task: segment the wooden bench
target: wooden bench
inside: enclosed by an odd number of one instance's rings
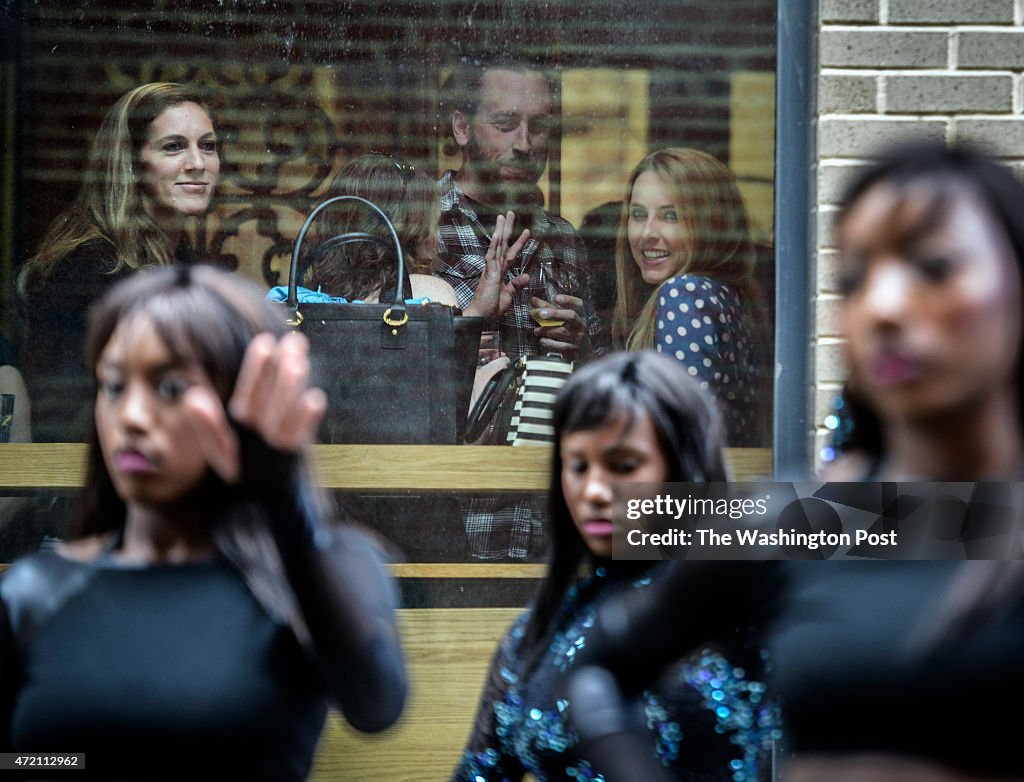
[[[457,609],[401,609],[399,620],[410,680],[410,694],[407,706],[398,724],[381,734],[367,735],[356,733],[335,713],[330,714],[318,751],[312,780],[381,780],[417,782],[430,782],[448,779],[470,731],[482,685],[498,640],[522,609],[516,608],[479,608]]]

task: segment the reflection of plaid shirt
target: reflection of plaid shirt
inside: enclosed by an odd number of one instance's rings
[[[572,289],[563,292],[580,297],[584,303],[582,314],[593,355],[600,354],[602,344],[600,322],[594,310],[590,292],[589,269],[583,245],[572,224],[560,217],[536,208],[531,231],[532,236],[506,274],[506,282],[525,270],[530,276],[530,284],[515,297],[512,307],[500,318],[501,349],[514,360],[521,355],[534,355],[541,352],[539,341],[532,333],[536,325],[529,313],[531,296],[546,298],[540,263],[548,259],[566,268]],[[470,303],[485,265],[485,256],[494,226],[483,226],[455,182],[453,171],[447,171],[438,182],[441,191],[439,237],[441,243],[440,264],[436,274],[454,287],[459,305],[464,308]]]
[[[526,559],[537,560],[543,558],[543,523],[544,515],[543,498],[512,500],[491,495],[463,497],[460,502],[466,531],[469,554],[473,559]]]
[[[541,352],[539,341],[532,333],[536,325],[529,313],[531,296],[546,297],[540,264],[544,259],[567,265],[574,288],[566,292],[581,298],[592,355],[601,353],[600,325],[591,301],[588,266],[582,243],[571,223],[537,208],[531,228],[531,237],[505,276],[506,281],[524,271],[531,276],[529,285],[516,296],[512,307],[503,315],[499,324],[502,351],[514,359],[522,355],[535,355]],[[470,556],[481,559],[522,559],[542,555],[543,511],[528,500],[500,499],[492,495],[463,498],[462,505]],[[485,256],[494,226],[483,226],[456,184],[453,171],[448,171],[440,179],[440,263],[437,274],[454,286],[460,307],[466,307],[472,298],[485,265]]]

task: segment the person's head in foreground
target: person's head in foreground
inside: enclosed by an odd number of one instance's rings
[[[969,146],[917,143],[892,149],[850,186],[837,221],[841,289],[840,322],[846,341],[849,404],[854,416],[852,443],[863,451],[850,461],[862,475],[963,480],[1016,475],[1022,462],[1021,409],[1021,266],[1024,255],[1024,188],[1010,171]]]
[[[579,564],[589,558],[606,559],[612,557],[612,514],[614,489],[621,484],[728,480],[724,457],[722,425],[715,407],[678,362],[652,351],[618,352],[587,365],[572,374],[558,396],[553,414],[555,445],[552,462],[547,533],[550,548],[549,573],[537,603],[551,600],[551,615],[567,584],[574,578]]]

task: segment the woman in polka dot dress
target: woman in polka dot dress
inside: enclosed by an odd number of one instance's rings
[[[753,278],[756,255],[750,239],[746,211],[731,171],[711,156],[695,149],[669,148],[651,153],[639,163],[629,178],[618,234],[616,258],[617,299],[613,322],[615,346],[633,351],[652,347],[679,360],[702,387],[714,396],[725,421],[730,446],[762,446],[767,444],[767,375],[769,335],[761,299]]]

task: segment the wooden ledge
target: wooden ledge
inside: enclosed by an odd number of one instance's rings
[[[486,579],[497,578],[520,579],[539,579],[545,575],[548,566],[538,563],[490,562],[479,562],[475,563],[396,563],[390,565],[391,574],[398,578],[445,579]]]
[[[322,485],[327,488],[352,490],[487,491],[544,491],[548,488],[550,447],[378,445],[316,445],[313,451],[314,463]],[[80,443],[0,444],[0,489],[66,489],[80,487],[84,479],[86,446]],[[736,480],[768,479],[771,474],[771,449],[728,449],[727,456]]]

